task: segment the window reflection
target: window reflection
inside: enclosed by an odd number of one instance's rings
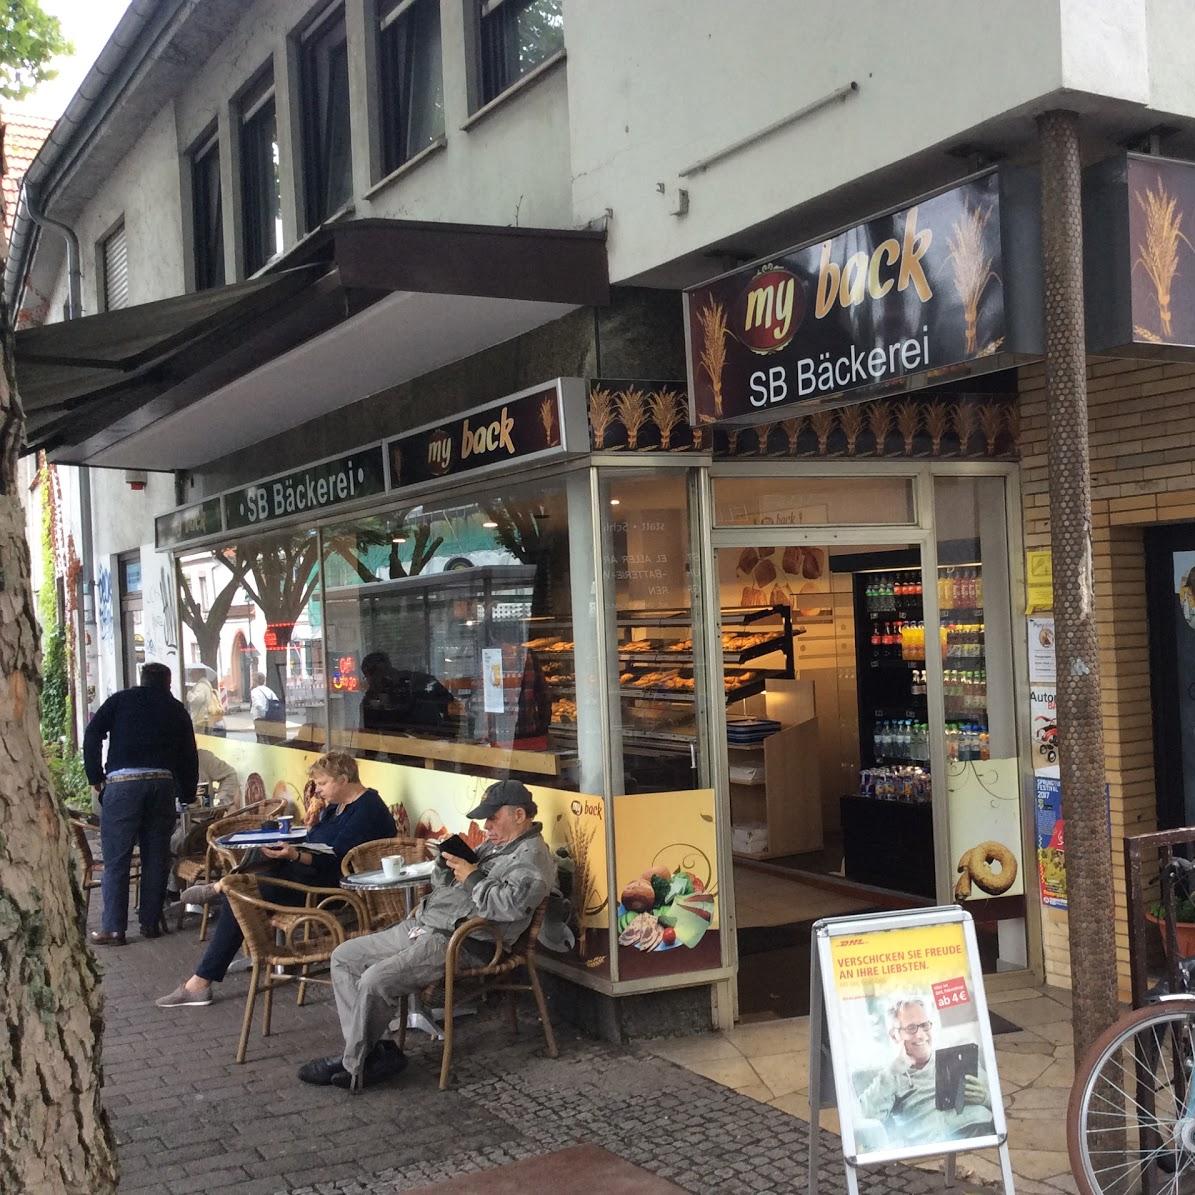
[[[576,671],[573,654],[567,503],[563,488],[527,487],[504,495],[446,507],[418,506],[333,527],[326,532],[325,580],[330,718],[333,745],[376,758],[445,769],[519,776],[530,782],[576,787]]]

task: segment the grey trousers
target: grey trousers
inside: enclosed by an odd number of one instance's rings
[[[413,938],[412,931],[418,928],[414,918],[407,918],[397,926],[347,941],[336,948],[331,957],[331,980],[345,1044],[343,1064],[351,1074],[359,1074],[365,1056],[373,1046],[385,1036],[390,1023],[397,1014],[402,996],[415,993],[443,976],[449,934],[422,930]]]

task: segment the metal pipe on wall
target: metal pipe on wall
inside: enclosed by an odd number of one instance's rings
[[[90,712],[88,693],[87,642],[96,625],[93,570],[93,537],[90,471],[88,466],[77,466],[80,511],[81,600],[82,628],[78,638],[81,649],[78,653],[78,698],[76,708],[87,716]],[[65,316],[67,321],[82,316],[82,288],[81,253],[78,235],[72,227],[47,215],[42,208],[39,189],[27,183],[23,186],[26,208],[31,219],[41,227],[53,229],[64,238],[67,248],[68,292]]]

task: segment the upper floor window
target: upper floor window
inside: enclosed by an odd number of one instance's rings
[[[316,227],[348,202],[352,194],[352,167],[350,139],[349,85],[347,39],[343,9],[337,6],[305,32],[302,39],[302,68],[304,170],[307,228]]]
[[[105,311],[129,306],[129,280],[127,242],[123,218],[118,225],[100,242],[99,252],[102,290],[102,304]]]
[[[279,148],[273,76],[268,73],[240,101],[240,180],[243,235],[243,263],[245,275],[252,275],[282,250],[282,232],[279,169]]]
[[[483,104],[490,101],[564,48],[562,0],[481,0],[480,30]]]
[[[383,173],[388,174],[444,135],[442,62],[439,0],[384,0],[379,9],[379,67]]]
[[[192,229],[194,261],[195,289],[201,290],[224,285],[226,278],[225,271],[222,203],[219,145],[216,135],[210,135],[191,153]]]

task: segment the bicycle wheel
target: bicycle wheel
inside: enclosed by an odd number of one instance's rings
[[[1195,998],[1164,1002],[1133,1011],[1118,1020],[1098,1039],[1077,1071],[1068,1104],[1067,1139],[1072,1171],[1082,1195],[1172,1195],[1195,1190],[1195,1118],[1187,1109],[1195,1055]]]

